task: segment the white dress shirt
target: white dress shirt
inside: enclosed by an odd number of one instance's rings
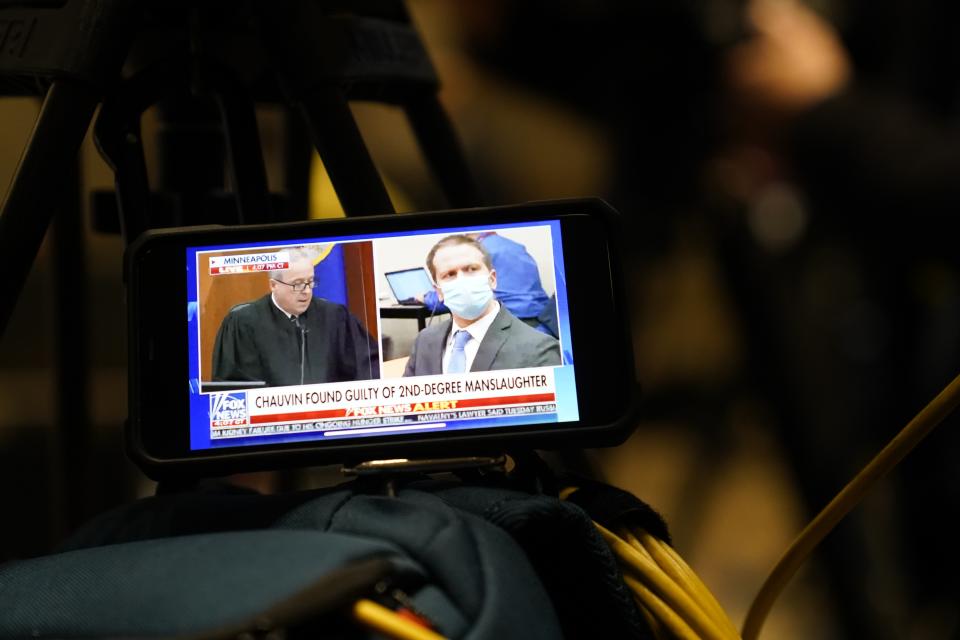
[[[494,300],[494,306],[490,311],[465,328],[459,328],[454,320],[445,345],[442,361],[442,373],[448,373],[450,360],[453,349],[454,337],[457,331],[468,331],[472,338],[464,345],[465,363],[465,373],[470,371],[481,342],[489,329],[500,310],[500,303]]]
[[[271,299],[275,307],[283,313],[287,317],[292,321],[294,320],[295,316],[294,316],[282,308],[277,302],[273,294],[271,292]]]

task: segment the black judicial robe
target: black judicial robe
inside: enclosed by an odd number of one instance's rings
[[[378,346],[357,319],[342,305],[313,297],[307,310],[298,317],[299,327],[278,308],[268,294],[258,300],[233,307],[224,319],[217,334],[213,357],[213,380],[265,381],[268,386],[300,385],[301,381],[301,354],[303,384],[379,379],[379,361]]]

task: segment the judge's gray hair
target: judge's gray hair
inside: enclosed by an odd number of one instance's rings
[[[313,262],[320,253],[320,247],[314,245],[291,248],[287,250],[289,257],[289,265],[291,266],[295,263],[305,261]],[[268,272],[270,278],[276,280],[281,280],[285,279],[286,270],[272,270]]]

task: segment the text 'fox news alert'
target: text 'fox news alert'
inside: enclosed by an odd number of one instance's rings
[[[488,418],[506,418],[527,415],[557,413],[554,368],[545,367],[491,372],[470,373],[453,378],[441,375],[387,380],[272,388],[209,394],[211,439],[220,439],[313,431],[347,430],[373,427],[422,428],[431,423]]]
[[[289,268],[289,251],[277,251],[221,256],[209,256],[209,271],[211,275],[217,275],[277,270],[283,270]]]

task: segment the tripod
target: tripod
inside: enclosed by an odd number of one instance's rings
[[[84,382],[89,372],[84,319],[88,302],[83,294],[82,211],[78,201],[77,151],[92,122],[96,145],[115,174],[115,191],[94,197],[91,223],[99,231],[120,233],[127,245],[147,229],[172,226],[279,222],[306,218],[309,161],[316,148],[347,216],[393,213],[392,204],[348,104],[353,100],[373,100],[402,108],[429,166],[452,208],[481,204],[451,125],[437,98],[438,78],[401,0],[322,1],[300,0],[229,2],[126,2],[122,0],[0,1],[0,96],[42,96],[43,103],[0,214],[0,252],[9,264],[0,288],[0,335],[4,332],[46,231],[58,209],[55,258],[56,299],[71,312],[56,314],[58,384],[56,403],[65,470],[64,490],[68,509],[77,510],[74,464],[82,464],[89,439]],[[282,105],[288,114],[287,196],[269,192],[255,113],[256,104]],[[140,122],[145,110],[157,106],[161,123],[159,180],[149,183]],[[84,514],[75,512],[70,518],[76,525]]]
[[[234,3],[128,3],[116,0],[70,0],[60,7],[46,1],[0,7],[0,91],[4,95],[44,95],[43,105],[7,197],[0,220],[0,249],[18,266],[4,282],[3,300],[15,301],[57,203],[56,178],[66,175],[98,106],[94,139],[116,176],[116,223],[111,224],[112,209],[99,199],[93,220],[102,231],[117,227],[128,244],[148,228],[211,223],[262,223],[294,219],[306,213],[277,205],[268,190],[254,112],[256,102],[282,104],[299,113],[348,216],[389,213],[393,208],[348,105],[349,100],[374,100],[403,107],[419,144],[452,207],[478,205],[478,198],[452,128],[436,96],[438,82],[431,63],[401,1],[328,2],[301,0]],[[163,150],[173,156],[190,145],[189,132],[210,132],[213,116],[217,116],[233,191],[230,206],[216,199],[218,168],[203,168],[204,161],[216,161],[216,143],[175,158],[201,170],[191,184],[162,184],[152,193],[148,184],[139,123],[144,110],[158,104],[168,129]],[[12,305],[6,305],[0,318],[0,330],[5,328]]]

